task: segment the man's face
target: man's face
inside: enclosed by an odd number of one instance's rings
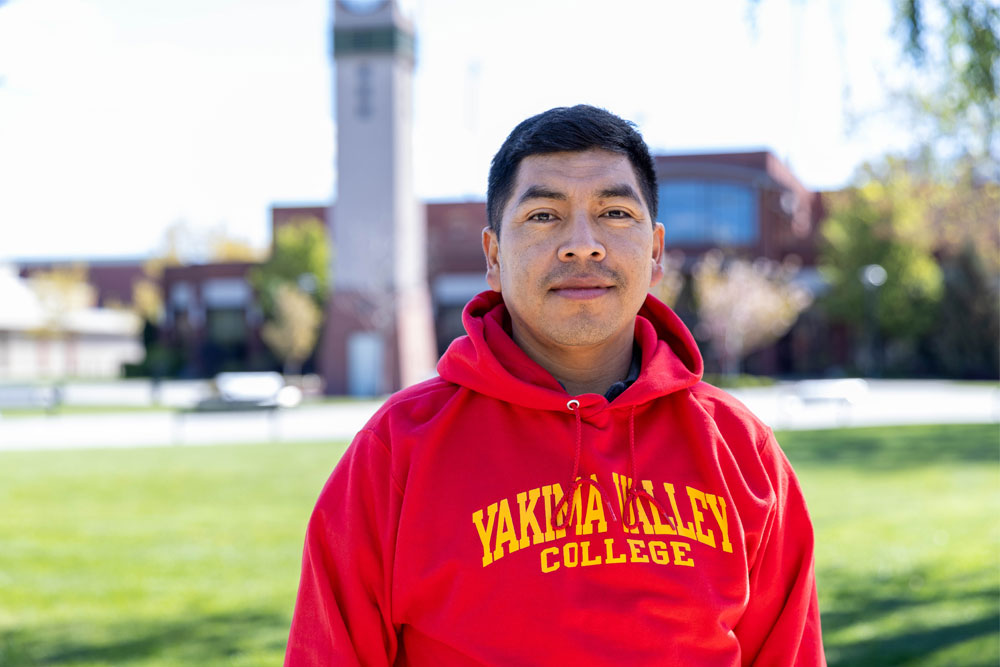
[[[488,266],[487,281],[492,289],[502,293],[513,323],[515,341],[552,348],[591,346],[630,341],[636,315],[650,287],[662,278],[663,225],[653,223],[628,157],[597,149],[579,152],[562,152],[529,156],[520,162],[511,197],[504,208],[499,237],[489,229],[484,230],[483,241]]]

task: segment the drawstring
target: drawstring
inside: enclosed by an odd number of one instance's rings
[[[594,487],[601,496],[613,520],[618,521],[607,495],[597,481],[589,477],[578,477],[582,443],[582,418],[579,411],[580,403],[577,399],[571,399],[566,406],[575,416],[576,426],[576,440],[573,471],[572,476],[572,482],[568,490],[557,503],[554,510],[554,527],[559,530],[565,529],[572,523],[575,512],[575,505],[572,500],[577,490],[588,484]],[[560,514],[565,510],[563,519],[560,519]]]
[[[582,443],[582,418],[579,410],[580,402],[576,399],[571,399],[566,406],[575,416],[576,436],[572,482],[568,490],[557,503],[554,510],[554,527],[559,530],[564,530],[573,522],[576,506],[572,501],[578,489],[586,485],[593,486],[601,496],[613,520],[619,522],[607,495],[597,480],[587,477],[578,477]],[[631,483],[627,492],[627,499],[622,523],[628,531],[638,526],[638,504],[640,497],[648,501],[651,508],[659,512],[676,531],[677,525],[673,517],[668,515],[660,503],[648,492],[642,488],[636,476],[635,461],[635,431],[634,427],[635,409],[633,404],[629,416],[629,468]]]
[[[636,475],[635,462],[635,441],[634,428],[635,406],[632,405],[629,416],[629,465],[631,484],[627,493],[627,503],[623,518],[623,524],[625,528],[630,530],[636,528],[638,524],[638,501],[640,497],[646,499],[650,504],[651,508],[655,508],[671,525],[676,532],[677,526],[673,517],[668,515],[662,506],[652,495],[642,488]]]

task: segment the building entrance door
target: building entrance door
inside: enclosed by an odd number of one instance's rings
[[[383,393],[383,382],[385,365],[384,360],[384,347],[382,336],[374,332],[356,332],[349,335],[347,342],[347,383],[348,393],[353,396],[375,396]]]

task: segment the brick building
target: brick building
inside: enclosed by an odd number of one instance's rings
[[[690,266],[708,249],[719,248],[732,255],[781,261],[794,254],[803,263],[802,279],[814,289],[819,283],[815,268],[818,230],[825,214],[820,194],[809,191],[780,160],[768,151],[663,155],[655,157],[659,188],[659,220],[665,224],[668,250],[681,250]],[[471,296],[487,288],[480,236],[487,223],[485,201],[426,203],[427,244],[426,262],[438,354],[443,353],[450,341],[462,333],[461,310]],[[817,338],[814,328],[806,323],[776,345],[753,355],[746,365],[757,373],[794,373],[802,366]],[[272,208],[272,228],[310,218],[323,220],[329,229],[337,209],[320,206],[277,206]],[[691,312],[680,312],[689,323],[694,319]]]
[[[659,188],[659,220],[665,224],[667,250],[682,250],[689,266],[710,248],[722,248],[729,254],[752,258],[763,257],[780,261],[793,254],[802,260],[804,280],[816,283],[817,232],[825,214],[820,195],[807,190],[783,163],[767,151],[655,156]],[[274,363],[260,338],[261,313],[247,277],[253,262],[168,266],[162,277],[164,303],[163,340],[183,362],[180,372],[190,376],[208,376],[226,369],[263,369]],[[438,355],[462,332],[461,310],[469,298],[487,288],[480,236],[487,223],[485,201],[426,202],[426,269]],[[786,374],[806,370],[816,347],[825,345],[824,325],[806,319],[779,343],[751,356],[746,365],[751,372]],[[131,304],[133,283],[144,277],[141,260],[88,261],[88,282],[95,287],[98,305]],[[320,205],[277,205],[271,208],[272,233],[283,225],[311,219],[320,220],[330,230],[337,208]],[[18,272],[23,276],[61,266],[62,262],[21,262]],[[692,324],[694,314],[678,308],[682,317]],[[320,347],[317,358],[329,353]]]
[[[117,305],[128,305],[132,303],[134,284],[145,277],[143,266],[145,260],[136,258],[123,258],[119,259],[103,259],[87,260],[83,262],[52,260],[26,260],[18,263],[18,273],[23,278],[30,278],[33,274],[82,263],[86,268],[87,282],[95,289],[96,299],[95,307],[107,307]]]

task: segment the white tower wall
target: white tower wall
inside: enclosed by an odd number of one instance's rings
[[[365,375],[351,349],[365,349],[371,368],[386,375],[377,385],[383,391],[416,382],[432,373],[435,359],[432,317],[426,278],[426,225],[424,207],[414,195],[412,126],[413,27],[393,0],[363,2],[334,0],[334,28],[338,184],[333,216],[333,297],[324,336],[324,374],[332,391],[355,392],[346,379]],[[377,359],[373,350],[379,340],[384,347],[384,355]]]

